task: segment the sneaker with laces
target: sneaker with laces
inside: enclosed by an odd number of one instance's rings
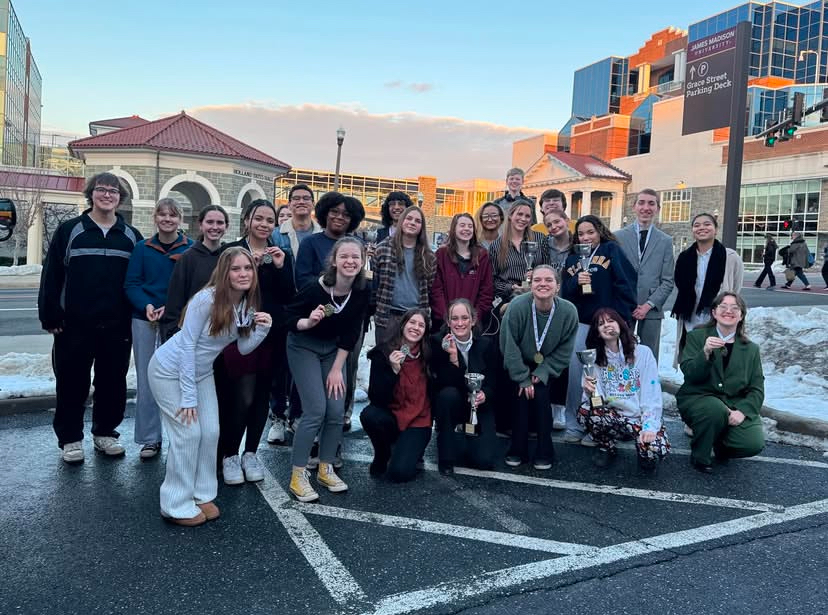
[[[241,463],[241,467],[243,471],[246,482],[258,482],[264,480],[264,468],[258,459],[255,453],[247,452],[242,456]]]
[[[292,494],[301,502],[310,502],[319,499],[319,495],[312,487],[309,480],[309,474],[306,470],[299,468],[293,468],[289,488]]]
[[[161,450],[161,443],[159,442],[157,443],[147,444],[143,445],[139,453],[139,457],[144,460],[154,458]]]
[[[93,436],[94,447],[96,451],[100,452],[108,456],[120,456],[125,454],[125,449],[119,442],[117,438],[108,436]]]
[[[520,456],[512,455],[508,455],[505,459],[506,465],[510,467],[518,467],[522,465],[523,461]]]
[[[245,481],[241,466],[240,460],[238,455],[234,455],[229,457],[225,457],[222,463],[224,483],[228,485],[239,485],[244,483]]]
[[[277,417],[274,420],[267,434],[267,442],[270,444],[284,444],[286,437],[286,424],[285,420]]]
[[[566,419],[565,414],[566,410],[565,406],[557,404],[552,404],[553,414],[553,430],[562,430],[566,428]]]
[[[580,444],[585,447],[594,448],[598,446],[598,443],[594,440],[590,434],[586,434],[580,441]]]
[[[348,485],[338,477],[332,464],[321,462],[319,465],[319,470],[317,476],[317,482],[328,489],[329,491],[334,493],[343,492],[348,490]]]
[[[76,442],[68,443],[64,444],[62,451],[62,458],[64,462],[69,464],[82,463],[84,460],[84,453],[81,440]]]

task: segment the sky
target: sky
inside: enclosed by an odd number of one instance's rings
[[[88,121],[137,114],[152,120],[183,110],[296,167],[332,169],[336,155],[335,132],[340,125],[346,130],[341,171],[392,176],[434,175],[445,181],[477,177],[501,178],[511,162],[511,141],[562,127],[570,117],[573,71],[608,56],[634,54],[654,32],[671,25],[686,29],[690,24],[737,5],[735,0],[703,0],[692,2],[649,0],[574,2],[532,0],[513,5],[502,1],[380,2],[358,0],[302,2],[243,0],[227,2],[177,0],[130,2],[87,0],[12,0],[43,78],[42,132],[88,135]]]

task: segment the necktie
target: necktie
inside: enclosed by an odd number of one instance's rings
[[[640,253],[643,255],[646,246],[647,236],[648,231],[647,230],[644,230],[640,231],[640,238],[639,243]]]

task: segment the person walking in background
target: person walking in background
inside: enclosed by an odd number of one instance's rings
[[[709,321],[712,301],[722,291],[739,292],[743,284],[744,268],[743,262],[735,250],[724,247],[716,238],[718,223],[715,217],[707,213],[695,215],[690,224],[695,241],[677,257],[674,277],[676,284],[677,293],[672,313],[678,324],[676,350],[674,358],[674,365],[678,365],[678,360],[684,347],[687,333]]]
[[[427,310],[429,306],[429,295],[436,272],[435,257],[429,244],[424,214],[419,207],[411,206],[401,214],[396,233],[379,244],[376,249],[374,266],[376,291],[375,331],[377,345],[386,342],[397,333],[399,322],[403,315],[411,309],[419,308]]]
[[[597,309],[610,306],[628,323],[632,322],[632,314],[637,304],[636,299],[637,276],[633,267],[624,254],[615,237],[597,216],[587,215],[578,219],[574,233],[578,243],[589,245],[591,250],[586,271],[582,269],[581,256],[574,251],[567,257],[562,275],[561,296],[574,304],[577,308],[579,321],[577,335],[570,360],[566,398],[566,426],[565,441],[572,443],[579,442],[586,446],[595,446],[591,438],[583,438],[584,430],[576,418],[582,395],[582,366],[573,351],[584,350],[588,331]],[[584,292],[587,285],[591,285],[591,292]]]
[[[370,298],[370,289],[366,286],[364,274],[365,250],[360,240],[353,237],[343,237],[336,242],[330,251],[329,264],[321,277],[303,287],[286,311],[287,351],[297,389],[302,400],[303,416],[297,427],[293,442],[290,490],[300,502],[318,500],[318,494],[311,486],[306,468],[315,437],[319,434],[318,483],[334,493],[346,491],[349,487],[334,472],[334,462],[341,440],[345,409],[345,364],[349,353],[353,352],[361,333]]]
[[[788,252],[788,260],[790,268],[794,271],[795,277],[799,279],[804,285],[802,290],[807,291],[811,290],[810,284],[804,273],[804,269],[808,268],[811,264],[810,259],[810,252],[804,238],[800,232],[794,231],[792,237]],[[789,280],[783,285],[782,289],[790,289],[794,280]]]
[[[160,339],[162,343],[179,330],[179,324],[184,308],[193,295],[207,284],[217,263],[221,249],[221,241],[229,224],[229,217],[224,209],[217,205],[207,205],[200,211],[197,218],[198,226],[198,237],[191,247],[176,262],[169,280],[165,309],[160,321]]]
[[[764,268],[753,285],[757,288],[761,288],[764,280],[767,275],[769,282],[768,290],[776,289],[776,281],[775,276],[772,270],[772,266],[775,260],[778,247],[772,235],[766,234],[766,242],[762,256]]]
[[[158,201],[153,214],[157,233],[150,238],[137,244],[130,258],[125,281],[125,290],[132,306],[132,333],[134,360],[137,379],[137,389],[134,432],[134,442],[142,447],[139,454],[141,459],[151,459],[161,451],[162,435],[161,420],[158,407],[149,388],[148,367],[150,359],[160,342],[159,323],[164,314],[169,283],[175,264],[194,243],[179,230],[182,218],[182,212],[176,200],[168,197]]]
[[[418,462],[422,457],[431,437],[432,425],[431,405],[432,389],[429,373],[430,348],[428,341],[428,312],[415,307],[395,322],[397,328],[386,341],[375,346],[369,353],[371,364],[369,391],[369,404],[360,415],[362,424],[374,447],[374,458],[368,469],[372,477],[384,476],[393,483],[411,481],[416,475]]]
[[[477,241],[474,220],[468,212],[454,215],[450,224],[447,243],[439,248],[436,253],[436,272],[431,290],[430,304],[432,311],[432,321],[436,330],[446,321],[447,308],[455,299],[464,298],[470,301],[479,317],[484,322],[488,319],[493,297],[493,282],[492,271],[488,252]]]
[[[186,306],[182,328],[156,351],[149,363],[149,385],[160,409],[169,442],[165,478],[160,489],[160,512],[164,518],[177,525],[194,526],[218,518],[220,512],[214,501],[217,492],[216,453],[219,436],[218,405],[213,377],[213,363],[224,347],[238,339],[241,354],[253,352],[266,337],[272,325],[271,315],[260,311],[255,263],[251,254],[241,247],[233,247],[223,252],[206,287],[196,293]]]
[[[690,462],[695,469],[704,473],[712,473],[711,449],[719,461],[723,462],[732,457],[750,457],[758,454],[764,448],[764,434],[760,413],[764,398],[764,378],[759,347],[748,339],[745,333],[746,305],[740,294],[730,291],[723,291],[711,303],[711,319],[702,326],[688,333],[686,345],[681,355],[681,368],[685,380],[675,396],[681,417],[692,431]]]
[[[823,249],[823,263],[821,271],[821,274],[825,284],[825,290],[828,290],[828,244],[826,244]]]
[[[108,456],[122,456],[126,450],[119,442],[117,428],[123,420],[126,402],[126,380],[131,348],[131,306],[124,289],[129,259],[136,244],[143,239],[139,231],[124,221],[116,209],[129,195],[117,176],[108,172],[95,175],[87,181],[83,192],[89,207],[79,216],[62,223],[56,231],[49,247],[41,277],[38,301],[38,313],[42,327],[54,336],[53,363],[56,381],[56,405],[53,425],[65,463],[84,462],[83,438],[85,403],[90,391],[90,372],[95,366],[92,420],[94,449]]]
[[[624,254],[637,273],[637,291],[636,306],[632,313],[634,329],[641,343],[652,351],[657,365],[660,352],[661,327],[664,314],[663,308],[674,287],[674,274],[675,262],[671,237],[654,225],[661,207],[658,193],[651,189],[643,189],[637,196],[632,208],[637,221],[615,232],[616,238]]]
[[[478,239],[480,244],[489,251],[491,245],[500,235],[501,227],[504,221],[504,215],[499,205],[488,202],[479,208],[475,215],[475,219]]]
[[[414,205],[411,199],[405,192],[397,191],[392,191],[387,195],[382,204],[381,209],[381,226],[377,231],[376,243],[379,243],[391,236],[397,231],[399,219],[404,210]]]

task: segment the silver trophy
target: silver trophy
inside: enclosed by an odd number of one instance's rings
[[[532,241],[523,241],[521,244],[521,251],[526,263],[527,273],[532,270],[536,256],[538,252],[538,242]],[[529,280],[525,278],[521,285],[525,288],[529,287]]]
[[[590,244],[578,244],[574,245],[575,251],[579,258],[580,267],[583,272],[589,272],[591,257],[593,250],[593,246]],[[587,295],[593,293],[591,284],[585,284],[581,286],[582,294]]]
[[[585,350],[576,351],[576,355],[579,361],[583,366],[583,372],[584,376],[592,381],[597,383],[596,368],[595,363],[597,354],[595,349],[587,349]],[[590,405],[593,409],[603,407],[604,405],[604,400],[596,391],[589,399]]]
[[[464,375],[469,393],[469,398],[471,409],[469,420],[465,425],[465,433],[469,435],[476,435],[476,425],[478,424],[477,413],[477,405],[476,401],[477,393],[482,390],[482,386],[485,376],[479,373],[468,373]]]
[[[363,239],[366,245],[366,247],[372,250],[374,248],[378,233],[376,225],[369,225],[363,232]],[[373,272],[371,267],[370,258],[366,258],[363,270],[365,279],[369,280],[373,280]]]

